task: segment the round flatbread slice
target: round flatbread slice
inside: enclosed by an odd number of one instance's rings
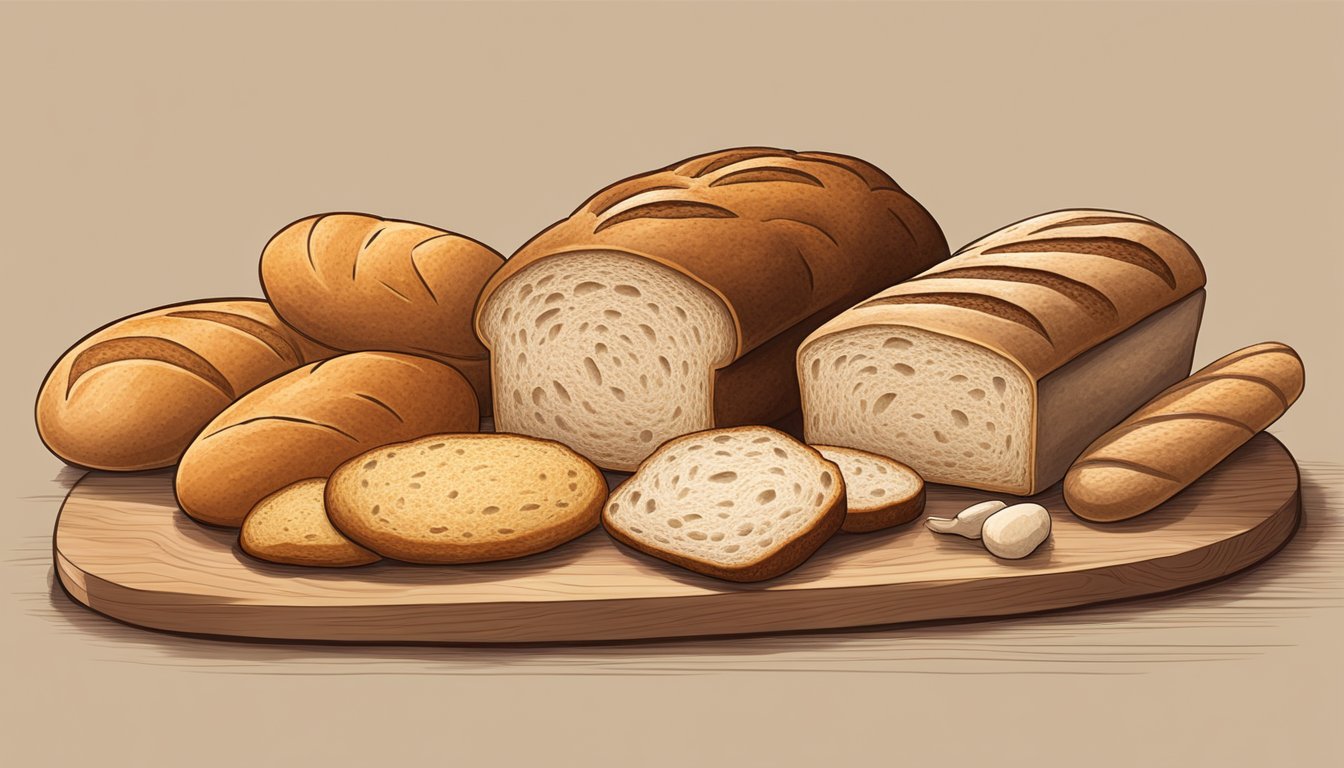
[[[333,473],[326,490],[326,509],[333,524],[354,541],[386,557],[414,563],[441,564],[483,562],[520,557],[548,550],[597,527],[608,485],[596,466],[559,442],[506,434],[443,434],[381,447],[346,462]]]
[[[239,539],[242,549],[253,557],[276,563],[328,567],[345,567],[363,565],[381,560],[378,555],[352,542],[331,525],[324,508],[325,479],[315,478],[299,481],[265,497],[252,509],[243,522]]]
[[[816,445],[816,449],[827,459],[839,466],[847,488],[847,512],[841,531],[853,533],[870,532],[908,523],[917,518],[924,508],[925,498],[924,482],[919,474],[907,465],[880,455],[850,448]]]

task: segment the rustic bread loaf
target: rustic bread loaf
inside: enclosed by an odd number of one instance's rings
[[[311,478],[294,483],[264,498],[252,509],[243,522],[239,537],[240,548],[254,557],[276,563],[324,567],[346,567],[368,564],[381,559],[378,555],[350,541],[332,526],[325,511],[324,492],[327,481],[323,478]]]
[[[825,458],[838,466],[845,482],[846,494],[846,514],[841,530],[851,533],[871,532],[911,522],[923,511],[925,500],[924,482],[912,468],[886,457],[858,450],[833,446],[815,445],[815,449]]]
[[[1058,481],[1082,448],[1157,392],[1188,374],[1204,300],[1204,271],[1196,255],[1181,238],[1149,220],[1133,214],[1096,210],[1066,210],[1026,219],[971,244],[950,259],[908,281],[884,290],[827,323],[806,339],[797,353],[807,441],[856,448],[884,455],[910,465],[927,481],[1022,495],[1037,493]]]
[[[504,260],[496,251],[468,237],[425,225],[355,213],[331,213],[308,217],[285,227],[268,242],[261,257],[260,274],[264,292],[281,317],[304,335],[343,351],[377,350],[394,351],[433,357],[458,368],[474,386],[484,415],[489,412],[489,366],[486,352],[472,328],[472,313],[482,285]]]
[[[1110,522],[1128,519],[1147,512],[1180,492],[1281,416],[1302,393],[1306,379],[1301,359],[1289,346],[1273,342],[1254,345],[1225,356],[1169,388],[1091,444],[1068,471],[1063,486],[1065,502],[1078,517],[1095,522]]]
[[[800,565],[840,528],[845,518],[846,488],[839,468],[812,448],[779,431],[766,427],[740,427],[699,432],[669,441],[642,463],[636,473],[612,493],[603,512],[603,525],[613,538],[638,550],[696,572],[726,580],[746,582],[773,578]]]
[[[330,520],[349,537],[384,556],[410,562],[432,564],[472,563],[514,558],[546,551],[595,528],[608,491],[605,479],[595,466],[562,444],[515,435],[483,434],[475,435],[433,435],[405,443],[384,446],[351,459],[335,471],[327,486],[326,504]]]
[[[248,393],[209,423],[184,453],[174,482],[179,504],[189,516],[206,523],[237,527],[261,499],[301,479],[326,478],[343,462],[372,448],[435,433],[477,431],[480,422],[472,387],[454,367],[426,358],[390,352],[358,352],[340,356],[288,373]]]
[[[859,159],[824,153],[746,147],[695,157],[665,169],[621,181],[597,193],[570,216],[530,240],[485,284],[476,314],[477,333],[491,350],[496,422],[500,430],[562,440],[604,468],[629,471],[666,439],[711,427],[770,422],[798,407],[793,351],[809,331],[853,302],[948,257],[944,236],[928,213],[879,169]]]
[[[38,433],[49,450],[69,464],[109,471],[135,471],[169,466],[176,463],[194,436],[233,401],[260,383],[305,364],[335,354],[289,329],[263,300],[217,299],[162,307],[115,321],[80,340],[57,361],[42,384],[35,407]]]

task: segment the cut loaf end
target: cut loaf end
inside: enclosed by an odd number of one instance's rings
[[[495,423],[498,430],[562,441],[604,469],[631,471],[666,439],[713,427],[713,370],[728,363],[735,351],[735,327],[723,303],[708,289],[679,272],[643,258],[615,252],[583,252],[539,261],[511,279],[493,294],[481,317],[481,332],[492,351],[492,373],[495,395]]]
[[[775,577],[798,566],[841,526],[845,513],[845,485],[839,468],[813,449],[776,430],[764,426],[703,431],[668,442],[644,462],[636,473],[612,494],[603,512],[603,523],[614,538],[641,551],[705,575],[736,581],[756,581]]]
[[[847,502],[847,511],[842,530],[849,533],[862,533],[875,531],[911,522],[923,511],[925,500],[925,491],[923,479],[910,467],[894,460],[864,451],[833,446],[815,445],[822,456],[839,467],[845,481]]]

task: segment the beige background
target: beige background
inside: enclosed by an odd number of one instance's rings
[[[1340,759],[1344,456],[1340,448],[1344,266],[1337,232],[1344,203],[1344,4],[1228,4],[432,5],[248,5],[0,5],[0,200],[6,280],[5,478],[16,499],[0,521],[0,759],[16,764],[197,765],[435,761],[579,764],[968,764],[1326,765]],[[1306,395],[1273,430],[1302,461],[1307,523],[1285,552],[1255,571],[1186,595],[1008,621],[773,638],[558,649],[343,648],[216,642],[132,630],[76,607],[50,584],[50,530],[61,496],[75,477],[39,446],[30,407],[43,373],[63,348],[97,325],[147,307],[201,296],[258,295],[254,261],[269,234],[294,218],[323,210],[364,210],[454,228],[509,252],[609,180],[737,143],[854,153],[881,165],[935,214],[954,246],[1008,222],[1055,207],[1098,206],[1143,212],[1184,235],[1206,261],[1210,298],[1195,363],[1268,338],[1294,344],[1309,368]]]

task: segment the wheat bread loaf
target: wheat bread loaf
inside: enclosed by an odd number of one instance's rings
[[[349,538],[384,556],[413,563],[440,564],[483,562],[520,557],[546,551],[597,527],[608,485],[598,468],[561,443],[508,434],[473,435],[434,435],[403,443],[384,446],[351,459],[335,471],[327,485],[326,504],[331,522]]]
[[[913,469],[897,461],[864,451],[833,446],[813,445],[824,458],[838,465],[845,482],[846,494],[846,514],[841,530],[850,533],[866,533],[905,524],[917,518],[924,508],[925,490],[923,481]]]
[[[368,564],[381,559],[378,555],[352,542],[333,527],[326,514],[324,500],[326,478],[310,478],[289,485],[262,499],[249,513],[241,526],[239,544],[244,551],[256,558],[276,563],[323,567],[347,567]]]
[[[472,313],[482,285],[504,260],[490,247],[465,236],[426,225],[357,213],[329,213],[305,218],[286,226],[265,245],[260,263],[260,277],[265,294],[281,317],[304,335],[342,351],[386,350],[432,357],[457,367],[474,386],[483,414],[489,412],[489,367],[486,350],[472,328]]]
[[[606,469],[629,471],[666,439],[711,427],[770,422],[797,408],[797,384],[792,361],[797,345],[810,330],[855,301],[948,257],[946,242],[934,219],[884,172],[859,159],[826,153],[743,147],[712,153],[615,183],[594,195],[570,216],[531,239],[485,284],[476,312],[477,333],[491,351],[496,421],[501,430],[561,440]]]
[[[670,440],[649,456],[632,476],[612,493],[603,512],[603,525],[613,538],[642,552],[699,573],[731,581],[749,582],[772,578],[799,566],[839,529],[845,520],[846,488],[839,468],[812,448],[773,428],[752,426],[704,431]]]
[[[1295,351],[1282,343],[1268,342],[1241,349],[1214,362],[1166,390],[1092,443],[1069,469],[1063,485],[1065,503],[1078,517],[1094,522],[1112,522],[1132,518],[1153,509],[1194,482],[1254,436],[1278,419],[1303,392],[1306,377],[1302,363]]]
[[[333,351],[307,340],[284,324],[264,301],[247,299],[216,299],[165,306],[117,320],[89,334],[67,350],[46,375],[35,405],[37,431],[48,449],[68,464],[108,471],[136,471],[169,466],[177,462],[195,435],[225,408],[255,386],[309,362],[331,356]]]
[[[1158,392],[1188,374],[1204,301],[1204,271],[1196,255],[1180,237],[1146,218],[1132,214],[1091,209],[1058,211],[1024,220],[970,244],[952,258],[853,307],[808,336],[797,354],[807,441],[856,448],[887,456],[912,466],[926,481],[1021,495],[1037,493],[1056,483],[1087,444]]]
[[[480,422],[473,390],[458,370],[429,358],[390,352],[356,352],[321,361],[267,382],[228,407],[206,426],[183,455],[174,483],[180,507],[198,522],[237,527],[262,498],[301,479],[329,476],[343,461],[376,447],[435,433],[477,431]]]

